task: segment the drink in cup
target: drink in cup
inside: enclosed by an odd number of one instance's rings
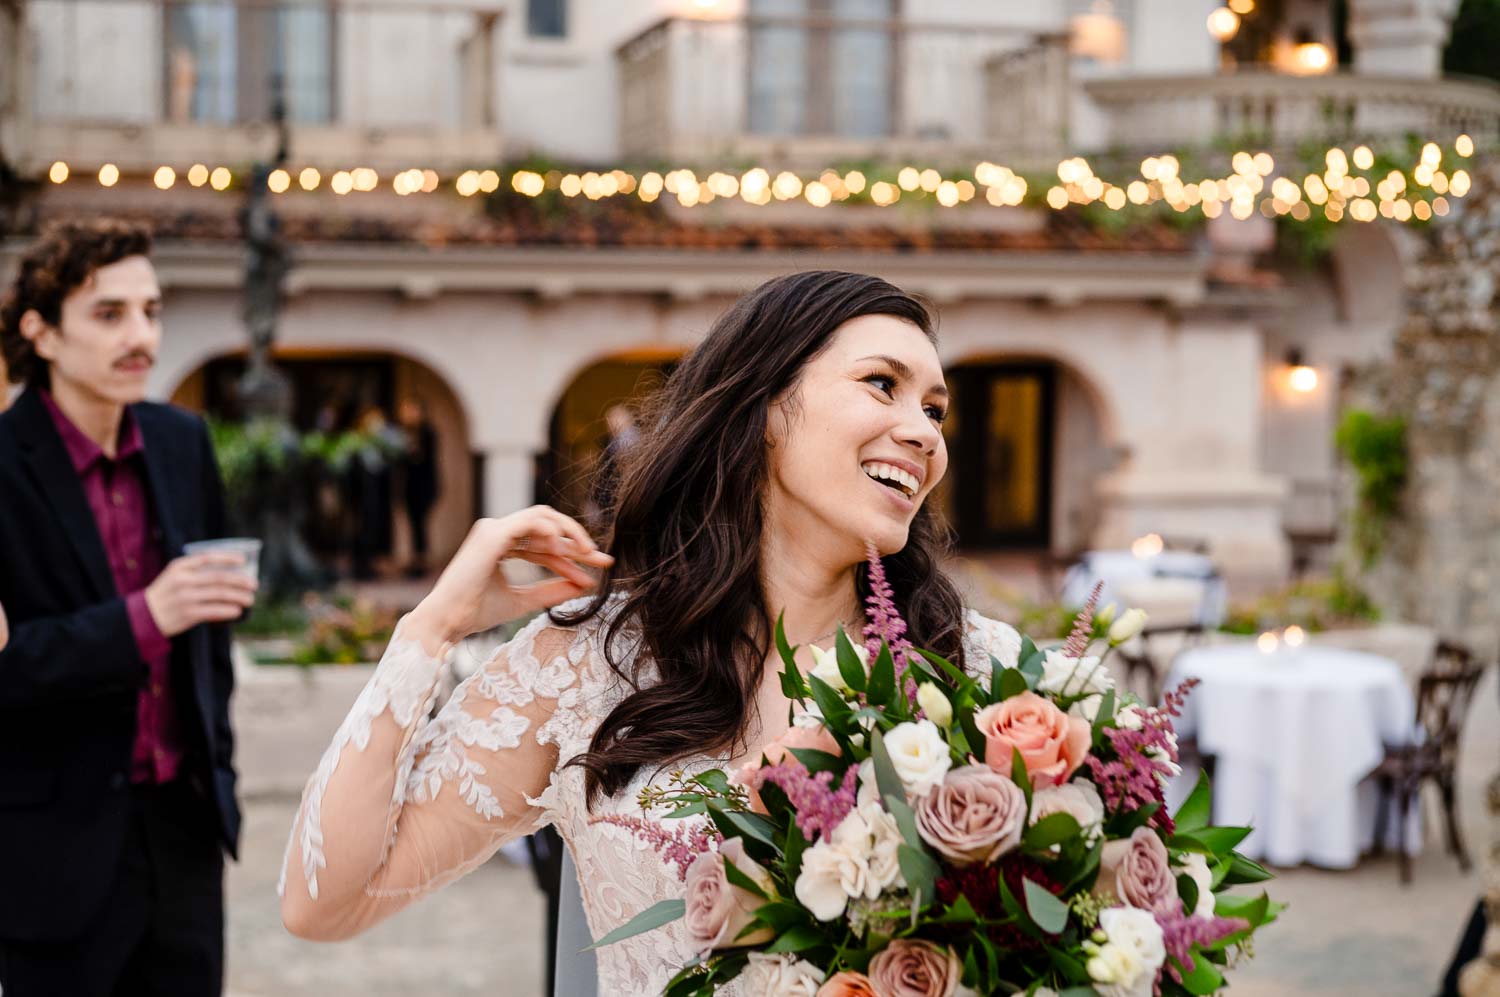
[[[184,545],[183,551],[184,555],[213,554],[240,554],[244,562],[242,566],[223,569],[242,573],[258,581],[259,558],[262,546],[260,538],[225,538],[190,542]]]

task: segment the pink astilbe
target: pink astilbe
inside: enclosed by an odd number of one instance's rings
[[[1070,658],[1078,660],[1084,657],[1092,640],[1093,630],[1093,622],[1098,602],[1101,597],[1104,582],[1100,581],[1095,585],[1075,620],[1072,630],[1063,647],[1063,654]]]
[[[625,828],[650,845],[666,863],[676,867],[680,880],[685,881],[688,868],[697,857],[718,847],[722,842],[722,835],[707,821],[689,822],[685,819],[676,821],[677,827],[670,831],[664,823],[633,816],[606,815],[592,818],[590,824],[606,824]]]
[[[1091,754],[1085,762],[1109,812],[1132,812],[1152,804],[1157,806],[1150,819],[1150,825],[1169,835],[1174,831],[1174,823],[1166,808],[1163,783],[1173,775],[1178,756],[1170,722],[1157,710],[1146,711],[1141,729],[1112,728],[1103,732],[1117,755],[1117,760],[1105,761]]]
[[[795,820],[805,839],[810,843],[819,835],[830,837],[833,831],[855,807],[857,771],[853,765],[847,771],[838,789],[832,787],[833,772],[822,771],[812,775],[800,761],[789,758],[776,765],[763,768],[756,775],[756,790],[768,782],[780,788],[795,811]]]
[[[1155,911],[1155,918],[1163,933],[1164,948],[1171,958],[1164,962],[1157,978],[1155,992],[1160,995],[1162,978],[1168,975],[1178,983],[1182,983],[1182,971],[1193,972],[1197,963],[1192,952],[1194,947],[1210,945],[1226,937],[1249,927],[1249,922],[1241,918],[1198,917],[1184,911],[1179,903],[1174,911]]]
[[[899,687],[905,689],[910,702],[915,702],[916,683],[905,681],[904,677],[908,667],[908,654],[914,647],[906,638],[907,626],[895,604],[893,591],[886,577],[880,554],[874,544],[867,544],[868,574],[871,593],[866,599],[868,621],[863,630],[870,661],[875,661],[880,652],[882,641],[889,646],[894,664],[894,673]]]

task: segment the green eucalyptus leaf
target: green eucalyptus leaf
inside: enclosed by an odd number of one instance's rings
[[[1029,878],[1023,878],[1023,889],[1027,909],[1033,922],[1044,931],[1052,935],[1060,934],[1067,925],[1069,910],[1066,904],[1056,896]]]
[[[882,732],[877,729],[871,732],[869,744],[878,788],[881,797],[905,800],[905,788],[895,769],[888,752]]]
[[[804,924],[791,927],[776,938],[764,951],[772,954],[801,952],[827,942],[821,931]]]
[[[726,879],[730,884],[740,887],[760,899],[765,900],[770,899],[762,887],[747,875],[737,868],[729,858],[723,857],[723,863]]]
[[[598,949],[652,930],[682,918],[686,911],[686,902],[682,899],[674,899],[661,901],[634,916],[630,921],[599,939],[584,950]]]
[[[1029,851],[1041,851],[1081,835],[1081,828],[1076,818],[1066,813],[1055,813],[1045,817],[1027,829],[1022,838],[1023,847]]]
[[[875,706],[885,706],[890,702],[895,690],[894,662],[888,645],[883,640],[880,650],[872,666],[866,693],[867,702]]]

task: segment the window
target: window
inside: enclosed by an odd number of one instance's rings
[[[567,34],[567,0],[527,0],[527,31],[529,36],[536,38],[565,38]]]
[[[756,135],[828,135],[857,138],[877,138],[893,133],[896,63],[896,0],[751,0],[749,128]]]
[[[166,116],[173,122],[228,123],[269,120],[275,83],[280,82],[290,121],[325,122],[333,118],[335,46],[334,14],[328,7],[303,3],[284,6],[242,6],[218,2],[167,4],[165,70]]]

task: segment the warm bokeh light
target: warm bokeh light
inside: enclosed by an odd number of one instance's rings
[[[291,184],[291,179],[290,175],[286,170],[277,168],[270,173],[267,179],[267,185],[272,192],[278,194],[286,192],[289,188]]]
[[[1466,134],[1460,134],[1455,141],[1455,152],[1462,157],[1468,157],[1473,155],[1474,149],[1474,144],[1472,138]]]
[[[168,165],[163,165],[156,170],[153,176],[153,183],[158,189],[165,190],[170,189],[176,182],[176,174],[174,169]]]
[[[117,166],[111,163],[106,163],[100,169],[98,173],[98,180],[101,186],[108,187],[114,186],[120,180],[120,172]]]
[[[1355,148],[1352,153],[1352,161],[1355,167],[1362,170],[1367,170],[1373,167],[1374,161],[1373,151],[1368,146],[1362,145]]]
[[[312,191],[316,189],[321,182],[321,175],[319,171],[312,167],[307,167],[299,172],[298,180],[299,186],[305,191]]]
[[[1164,540],[1159,534],[1149,533],[1132,541],[1130,549],[1133,555],[1139,559],[1146,559],[1154,557],[1162,553],[1164,549]]]
[[[1258,649],[1264,654],[1269,654],[1274,653],[1277,649],[1280,641],[1274,632],[1267,631],[1262,633],[1257,637],[1256,644]]]
[[[341,196],[350,193],[354,187],[353,177],[351,173],[347,171],[340,170],[334,174],[330,181],[330,187],[334,193]]]
[[[1253,12],[1255,8],[1254,0],[1229,0],[1228,7],[1235,13],[1242,16],[1247,15]]]
[[[1311,393],[1317,389],[1319,382],[1319,376],[1316,369],[1303,363],[1292,367],[1288,373],[1288,383],[1293,391],[1304,394]],[[1374,210],[1373,205],[1370,205],[1372,216]]]
[[[49,180],[55,184],[62,184],[68,179],[70,172],[68,165],[62,161],[57,161],[52,164],[48,172]]]
[[[1333,64],[1333,56],[1329,46],[1320,42],[1305,42],[1296,46],[1294,50],[1294,60],[1298,72],[1309,74],[1320,74],[1328,71]]]
[[[217,191],[222,191],[227,189],[230,185],[232,181],[232,176],[230,171],[226,168],[221,166],[213,169],[209,177],[209,183],[212,188]]]
[[[190,168],[187,174],[187,178],[190,185],[194,187],[200,187],[208,183],[210,175],[209,170],[203,163],[197,163]]]
[[[1240,26],[1240,16],[1228,7],[1220,7],[1212,11],[1207,20],[1207,26],[1210,33],[1215,39],[1222,43],[1231,40],[1237,33]]]
[[[1290,625],[1283,630],[1282,637],[1283,642],[1289,647],[1298,647],[1302,645],[1306,642],[1306,633],[1300,626],[1294,625]]]

